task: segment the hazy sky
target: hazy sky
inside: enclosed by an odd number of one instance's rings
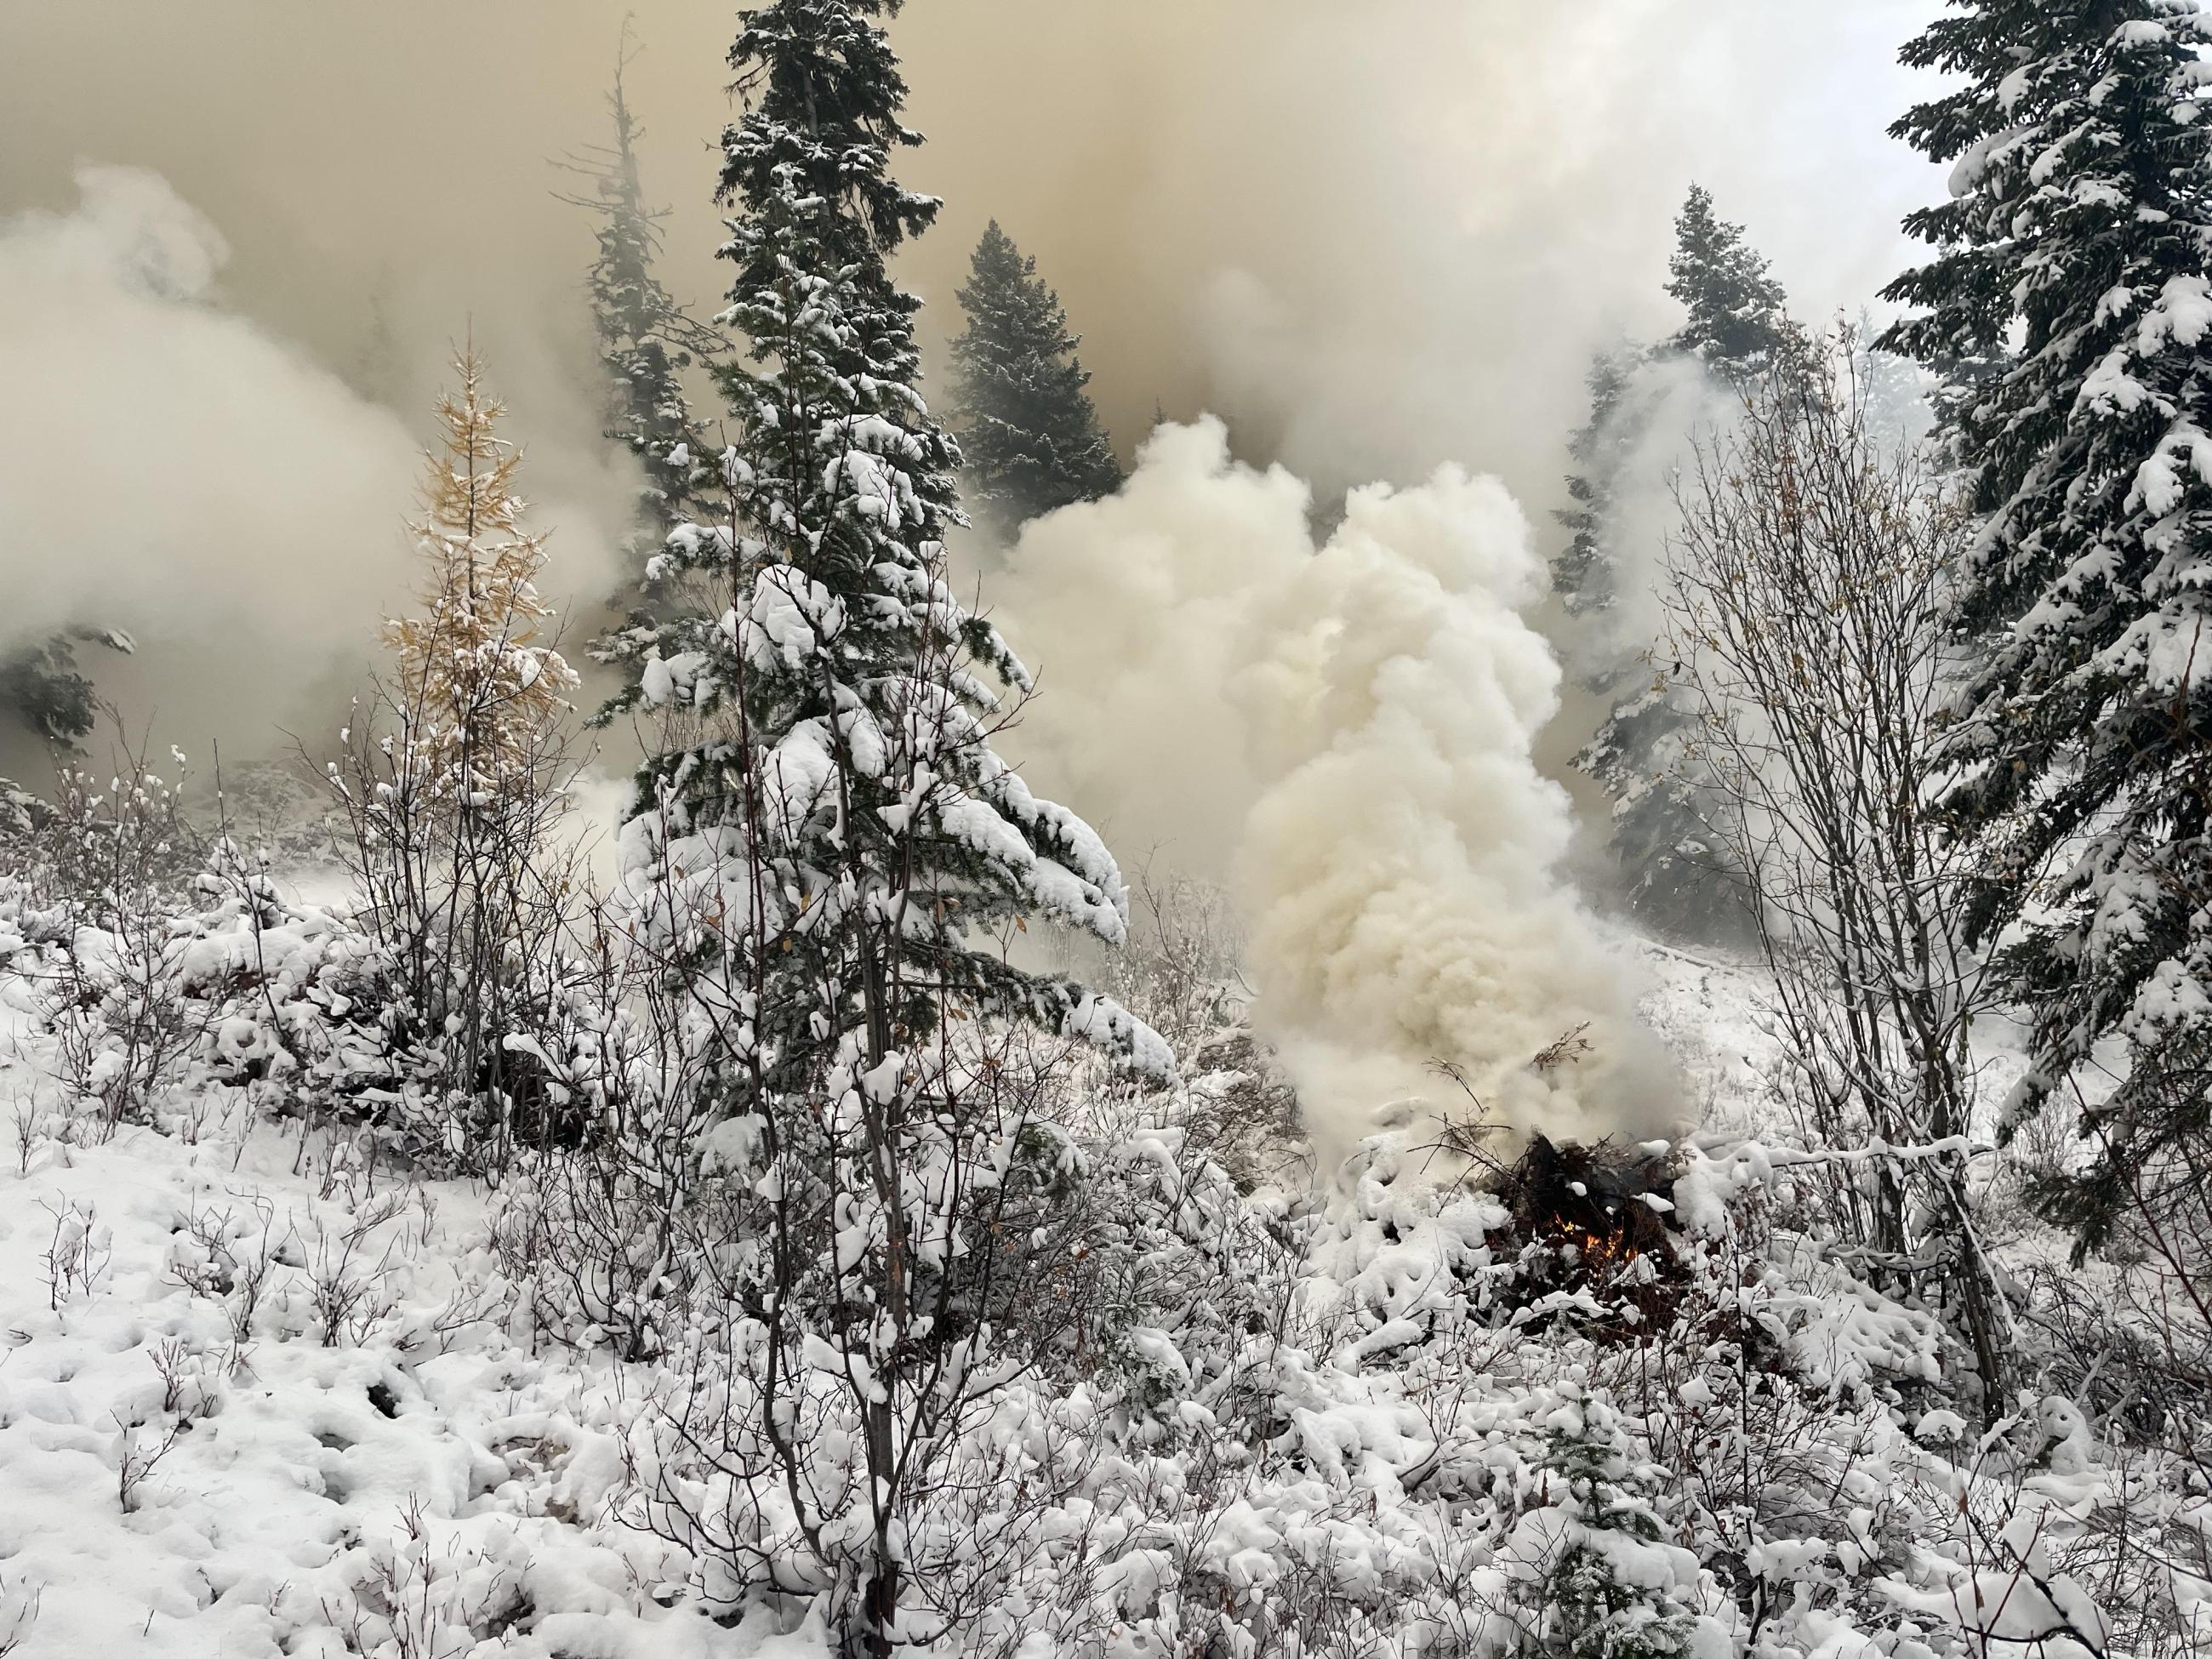
[[[1107,418],[1127,451],[1153,414],[1224,414],[1240,455],[1286,460],[1329,495],[1372,477],[1413,481],[1445,459],[1501,475],[1539,518],[1551,505],[1590,345],[1619,326],[1657,332],[1673,320],[1661,290],[1672,216],[1693,178],[1750,227],[1808,315],[1862,306],[1909,256],[1896,220],[1942,181],[1881,131],[1914,90],[1893,60],[1936,0],[1614,0],[1575,7],[1526,0],[914,0],[896,26],[927,148],[902,160],[906,179],[948,199],[942,226],[905,263],[940,332],[976,233],[994,216],[1039,260],[1071,307]],[[623,9],[589,0],[103,0],[0,7],[0,216],[72,208],[80,161],[151,168],[221,234],[232,256],[199,304],[236,313],[392,408],[418,440],[450,341],[474,325],[532,450],[531,494],[565,515],[556,574],[585,596],[603,581],[622,483],[599,450],[580,278],[591,254],[588,218],[560,201],[551,157],[599,138]],[[665,280],[704,309],[718,292],[712,141],[726,118],[732,7],[708,0],[640,0],[631,100],[647,125],[648,189],[672,208]],[[75,477],[64,465],[0,489],[45,491],[40,524],[93,485],[130,507],[130,450],[176,436],[143,428],[125,364],[76,383],[8,387],[19,404],[81,398],[112,435]],[[398,584],[404,497],[346,559],[388,545]],[[195,470],[258,465],[210,428]],[[191,419],[189,384],[145,398],[163,423]],[[114,349],[89,322],[82,362]],[[40,550],[0,545],[0,574]]]
[[[1114,425],[1130,441],[1157,399],[1176,413],[1207,402],[1249,424],[1305,434],[1294,459],[1354,473],[1485,444],[1468,461],[1520,472],[1556,438],[1587,340],[1611,319],[1656,326],[1669,216],[1693,177],[1718,191],[1810,309],[1861,303],[1899,264],[1895,219],[1936,182],[1882,131],[1909,91],[1893,53],[1935,0],[1614,0],[1580,8],[1507,0],[914,0],[897,26],[929,148],[903,162],[911,180],[948,198],[943,227],[909,262],[909,276],[944,312],[975,232],[994,215],[1041,260],[1078,315]],[[0,9],[0,206],[66,205],[76,161],[138,163],[159,170],[235,247],[228,288],[240,306],[343,368],[362,349],[377,296],[418,358],[475,313],[495,345],[574,357],[581,337],[575,286],[589,246],[583,216],[556,201],[548,157],[596,138],[623,9],[596,0],[105,1]],[[631,15],[646,51],[631,72],[654,194],[676,208],[668,279],[702,301],[714,295],[711,140],[724,120],[732,7],[707,0],[642,0]]]

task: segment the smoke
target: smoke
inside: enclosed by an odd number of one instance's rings
[[[1127,447],[1166,415],[1221,414],[1238,455],[1291,471],[1231,466],[1218,426],[1162,437],[1127,495],[1032,529],[1004,606],[1048,685],[1024,736],[1065,797],[1133,847],[1234,881],[1255,937],[1267,1019],[1340,1140],[1389,1093],[1435,1091],[1425,1061],[1455,1059],[1492,1108],[1556,1127],[1648,1121],[1620,979],[1558,872],[1570,814],[1531,758],[1558,678],[1522,616],[1538,594],[1530,536],[1498,488],[1439,467],[1480,468],[1534,507],[1553,505],[1593,345],[1674,326],[1661,289],[1674,212],[1693,178],[1747,226],[1807,316],[1857,307],[1909,257],[1895,224],[1941,184],[1881,128],[1920,90],[1892,61],[1941,0],[1780,7],[1767,0],[1624,0],[1575,8],[1492,0],[915,0],[894,27],[928,146],[902,159],[902,177],[947,199],[941,227],[902,257],[933,349],[957,325],[954,295],[983,222],[997,216],[1061,291],[1108,422]],[[121,689],[188,732],[261,736],[274,716],[334,699],[400,589],[415,444],[455,337],[473,325],[531,454],[524,481],[556,532],[547,593],[572,610],[599,597],[629,485],[607,451],[582,283],[592,228],[547,161],[600,139],[623,19],[597,0],[418,0],[274,8],[262,0],[0,7],[0,214],[19,213],[0,252],[0,346],[9,392],[0,579],[26,599],[0,627],[22,634],[77,611],[149,635]],[[712,141],[726,119],[730,0],[643,0],[629,83],[651,197],[672,204],[663,277],[702,313],[723,289]],[[124,220],[70,207],[76,161],[87,155],[157,173],[206,220],[142,181],[135,222],[161,223],[173,268],[150,289]],[[1342,529],[1316,549],[1297,475],[1326,502],[1370,477],[1419,487],[1352,495]],[[1528,1057],[1587,1018],[1600,1052],[1538,1078]],[[58,284],[35,269],[69,244],[89,272]]]
[[[1226,876],[1249,933],[1257,1028],[1276,1045],[1325,1151],[1347,1152],[1384,1109],[1419,1097],[1466,1110],[1431,1065],[1454,1065],[1490,1117],[1514,1127],[1582,1136],[1665,1127],[1679,1105],[1656,1044],[1637,1027],[1628,976],[1560,872],[1573,836],[1570,801],[1535,766],[1534,740],[1558,708],[1559,668],[1525,617],[1543,592],[1544,570],[1522,513],[1501,483],[1447,465],[1419,488],[1353,489],[1335,532],[1315,545],[1310,488],[1279,466],[1262,471],[1233,462],[1220,422],[1157,431],[1116,498],[1064,510],[1027,527],[1006,585],[1001,625],[1040,665],[1048,692],[1026,714],[1017,738],[1036,775],[1077,797],[1115,803],[1108,830],[1125,846],[1158,845],[1181,868]],[[1589,1050],[1540,1070],[1532,1061],[1577,1030]]]
[[[1285,460],[1328,495],[1370,477],[1413,481],[1449,459],[1496,473],[1531,504],[1553,502],[1589,346],[1623,325],[1649,336],[1670,325],[1660,288],[1672,214],[1692,177],[1749,225],[1808,314],[1859,302],[1904,259],[1895,219],[1935,188],[1925,169],[1880,130],[1916,89],[1890,61],[1936,0],[1866,0],[1850,7],[1777,7],[1768,0],[1629,0],[1575,9],[1490,0],[1413,0],[1349,12],[1335,0],[1133,0],[1011,8],[1002,0],[915,0],[895,25],[927,147],[902,161],[903,175],[947,198],[944,222],[903,260],[933,341],[950,333],[968,252],[987,217],[1001,218],[1068,301],[1107,419],[1127,445],[1166,414],[1222,413],[1241,455]],[[620,524],[627,484],[606,452],[581,276],[592,254],[589,216],[562,201],[550,160],[599,141],[623,19],[596,0],[417,0],[273,9],[260,0],[104,0],[103,5],[0,7],[0,213],[69,210],[79,156],[150,168],[217,226],[234,252],[221,278],[221,305],[422,432],[453,340],[473,325],[532,455],[525,482],[557,530],[549,592],[573,610],[599,597],[606,527]],[[728,116],[729,0],[650,0],[635,19],[645,52],[629,71],[651,196],[671,205],[664,276],[702,313],[723,288],[712,142]],[[154,419],[191,400],[182,391],[137,417],[127,401],[52,487],[78,499],[129,486],[122,454],[172,445],[272,489],[274,468]],[[128,667],[184,726],[265,724],[265,700],[240,703],[237,651],[200,651]],[[411,478],[368,511],[366,453],[349,464],[361,511],[302,520],[347,545],[299,557],[331,582],[318,641],[374,623],[337,616],[358,571],[394,568],[365,544],[406,510]],[[32,321],[86,382],[135,392],[100,333],[62,334],[68,313]],[[184,548],[179,526],[169,555],[243,593],[258,555],[225,578],[222,544]],[[254,675],[279,704],[299,704],[323,675],[279,684],[307,652],[264,659]],[[0,547],[10,582],[44,551]]]
[[[244,727],[265,744],[277,725],[334,700],[366,661],[382,617],[405,602],[416,579],[401,526],[419,481],[422,453],[405,425],[289,343],[216,303],[218,279],[230,252],[219,231],[156,175],[141,169],[84,166],[75,175],[82,200],[71,213],[29,212],[0,224],[0,455],[8,457],[0,527],[10,603],[0,615],[0,650],[82,625],[125,631],[142,648],[123,680],[162,706],[164,732],[191,739]],[[570,507],[568,575],[585,570],[601,588],[612,579],[588,510]],[[112,686],[117,661],[100,653],[83,665]]]
[[[195,703],[242,706],[314,679],[337,647],[356,650],[364,629],[373,630],[396,551],[394,511],[413,485],[417,456],[399,422],[249,322],[209,303],[228,249],[215,228],[149,172],[87,167],[76,174],[82,203],[70,215],[32,213],[0,224],[0,452],[8,457],[0,520],[10,602],[0,617],[0,647],[82,623],[125,629],[155,659],[188,669]]]

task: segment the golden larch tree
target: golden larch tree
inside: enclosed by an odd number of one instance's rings
[[[578,676],[555,648],[536,641],[553,613],[534,586],[544,562],[546,536],[521,527],[525,504],[513,490],[520,453],[495,434],[505,406],[485,391],[481,361],[471,344],[454,362],[460,388],[441,398],[436,410],[445,431],[441,450],[429,453],[423,519],[409,526],[428,570],[421,597],[428,614],[386,623],[386,638],[398,657],[398,693],[410,728],[410,770],[430,790],[477,804],[505,799],[544,786],[543,769]]]

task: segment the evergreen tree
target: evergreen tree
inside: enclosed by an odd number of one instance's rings
[[[951,349],[959,382],[962,421],[958,429],[974,501],[1003,533],[1011,534],[1022,522],[1073,502],[1109,495],[1120,487],[1123,475],[1086,390],[1090,377],[1074,355],[1079,341],[1055,294],[1038,276],[1034,258],[1023,256],[995,221],[988,226],[974,253],[969,280],[958,293],[969,322]]]
[[[1586,623],[1577,650],[1577,677],[1589,690],[1619,700],[1574,764],[1605,788],[1613,803],[1609,846],[1625,902],[1638,920],[1663,933],[1709,940],[1737,940],[1746,931],[1742,884],[1707,828],[1691,738],[1694,720],[1676,704],[1664,665],[1650,663],[1648,641],[1624,637],[1616,610],[1622,555],[1616,498],[1625,461],[1649,434],[1655,400],[1648,372],[1689,357],[1740,394],[1761,376],[1806,356],[1812,348],[1786,312],[1786,295],[1740,227],[1719,218],[1711,192],[1694,185],[1679,218],[1667,290],[1687,312],[1683,327],[1655,353],[1620,347],[1600,356],[1590,374],[1591,416],[1571,446],[1578,470],[1567,484],[1574,506],[1559,516],[1573,538],[1554,566],[1554,581],[1570,613]]]
[[[1546,1419],[1538,1497],[1520,1516],[1498,1554],[1511,1589],[1509,1634],[1500,1648],[1532,1659],[1667,1659],[1697,1650],[1700,1634],[1696,1612],[1700,1590],[1695,1556],[1671,1543],[1655,1506],[1663,1477],[1658,1468],[1637,1456],[1637,1445],[1620,1410],[1571,1373],[1557,1386],[1561,1403]]]
[[[605,435],[635,456],[644,475],[627,548],[635,590],[629,626],[595,643],[593,655],[616,664],[633,660],[651,643],[648,613],[668,606],[652,564],[674,527],[707,514],[714,476],[684,385],[684,373],[699,361],[712,361],[726,349],[720,334],[688,316],[656,276],[664,214],[647,205],[636,148],[643,134],[627,101],[624,76],[632,54],[624,49],[609,100],[613,131],[611,145],[590,148],[567,166],[592,181],[592,194],[565,198],[599,216],[598,254],[586,282],[610,398]],[[601,718],[628,704],[619,698]]]
[[[2212,151],[2203,95],[2209,24],[2194,0],[1951,0],[1949,13],[1905,48],[1905,62],[1960,77],[1953,90],[1907,112],[1893,131],[1954,170],[1951,199],[1907,221],[1936,257],[1892,285],[1887,297],[1917,308],[1889,340],[1933,368],[2002,362],[1973,396],[1948,400],[1954,443],[1986,523],[1955,586],[1954,625],[1985,653],[1961,697],[1952,751],[1966,775],[1948,805],[1991,846],[1991,880],[1975,921],[1984,938],[2020,923],[2008,963],[2033,1018],[2034,1066],[2011,1104],[2010,1121],[2038,1109],[2112,1035],[2132,1049],[2130,1073],[2091,1119],[2097,1149],[2086,1172],[2053,1181],[2044,1196],[2094,1244],[2178,1145],[2206,1131],[2206,1078],[2212,1073],[2212,652],[2203,651],[2212,532]]]
[[[724,1544],[736,1601],[802,1586],[823,1593],[847,1652],[879,1654],[933,1637],[913,1449],[957,1421],[979,1381],[1019,1364],[1019,1328],[994,1320],[994,1288],[1022,1277],[994,1256],[1033,1235],[994,1217],[1066,1179],[1070,1150],[1006,1107],[992,1036],[1025,1026],[1100,1042],[1138,1064],[1172,1069],[1161,1041],[1109,1002],[1015,965],[994,943],[1037,918],[1122,942],[1127,888],[1098,837],[1071,812],[1034,797],[989,742],[1006,710],[982,673],[1024,695],[1030,678],[989,623],[963,608],[944,578],[944,536],[961,521],[954,481],[961,455],[918,393],[917,301],[894,285],[885,259],[934,220],[939,204],[896,182],[891,156],[921,140],[899,119],[906,88],[880,18],[890,0],[777,0],[744,11],[731,58],[746,112],[722,137],[732,286],[726,317],[749,344],[719,372],[738,437],[722,463],[726,509],[675,533],[666,558],[714,600],[663,624],[639,670],[638,703],[670,716],[668,746],[645,763],[623,848],[639,934],[681,973],[713,1048],[717,1126],[703,1150],[744,1218],[717,1267],[747,1334],[729,1348],[724,1469],[785,1520]]]
[[[1747,244],[1743,227],[1719,219],[1711,193],[1694,184],[1676,223],[1677,246],[1670,262],[1668,291],[1689,313],[1685,325],[1669,343],[1675,350],[1694,357],[1732,386],[1745,387],[1779,361],[1787,349],[1804,345],[1802,334],[1787,315],[1785,291],[1770,274],[1767,262]]]
[[[94,690],[91,682],[77,669],[73,637],[66,632],[54,635],[43,642],[21,647],[0,660],[0,702],[13,708],[26,724],[46,740],[71,749],[92,731],[95,720]]]
[[[126,655],[136,650],[134,640],[121,629],[78,627],[55,633],[42,642],[24,645],[0,656],[0,707],[11,708],[35,733],[67,750],[75,750],[94,727],[98,708],[94,686],[78,665],[76,647],[80,642],[97,643]]]
[[[1553,585],[1569,616],[1580,619],[1610,611],[1618,598],[1618,571],[1607,544],[1614,520],[1615,495],[1627,453],[1641,434],[1641,423],[1631,417],[1627,405],[1650,354],[1632,343],[1622,341],[1595,354],[1586,382],[1590,401],[1589,418],[1570,441],[1570,453],[1578,470],[1566,480],[1571,506],[1554,516],[1571,533],[1568,545],[1553,563]],[[1617,666],[1600,670],[1591,689],[1602,690],[1618,678]]]

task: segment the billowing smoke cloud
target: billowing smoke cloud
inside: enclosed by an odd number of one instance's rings
[[[0,649],[85,624],[125,629],[173,670],[195,703],[247,703],[312,681],[337,647],[356,656],[386,598],[398,548],[394,520],[415,484],[417,454],[400,423],[252,324],[209,302],[228,250],[214,228],[150,172],[88,167],[78,173],[82,204],[70,215],[28,214],[0,225],[0,453],[7,458],[0,520],[9,603],[0,613]]]
[[[1535,767],[1534,741],[1558,706],[1559,668],[1526,617],[1545,585],[1527,522],[1503,485],[1447,465],[1418,488],[1354,489],[1336,530],[1317,548],[1310,526],[1310,490],[1281,467],[1260,471],[1232,462],[1220,422],[1160,428],[1120,495],[1031,524],[1006,583],[1002,625],[1041,667],[1048,693],[1027,713],[1017,740],[1054,787],[1117,804],[1108,828],[1125,847],[1158,843],[1182,867],[1225,874],[1249,929],[1260,1030],[1278,1045],[1325,1151],[1341,1153],[1372,1127],[1374,1111],[1416,1097],[1467,1110],[1431,1063],[1459,1066],[1486,1112],[1513,1127],[1583,1136],[1665,1127],[1677,1105],[1655,1044],[1638,1029],[1626,975],[1560,872],[1573,828],[1567,797]],[[1539,1070],[1536,1056],[1583,1027],[1589,1050]]]
[[[162,709],[162,735],[195,743],[226,726],[270,741],[276,723],[313,710],[304,693],[319,687],[330,701],[374,648],[380,618],[406,602],[416,580],[402,526],[419,485],[422,453],[404,424],[295,348],[216,302],[228,248],[216,228],[156,175],[141,169],[85,166],[76,175],[82,202],[70,213],[30,212],[0,225],[0,559],[4,559],[9,603],[0,610],[0,651],[76,626],[123,630],[144,653],[128,673]],[[605,584],[605,543],[572,500],[568,573]],[[117,664],[102,654],[83,665],[112,684]]]
[[[1848,7],[1775,6],[1771,0],[1622,0],[1580,9],[1495,0],[1417,0],[1348,9],[1338,0],[915,1],[895,25],[928,146],[902,162],[903,175],[947,198],[943,225],[904,258],[934,338],[957,319],[953,295],[981,223],[995,215],[1041,262],[1069,302],[1109,424],[1133,445],[1153,414],[1224,413],[1240,455],[1283,459],[1328,495],[1371,477],[1413,481],[1448,459],[1499,474],[1534,508],[1553,502],[1589,346],[1623,325],[1648,337],[1668,325],[1661,284],[1671,214],[1693,177],[1750,226],[1809,315],[1859,303],[1903,258],[1895,218],[1939,185],[1880,128],[1912,92],[1889,61],[1937,0],[1864,0]],[[232,244],[221,300],[421,429],[453,340],[473,323],[532,454],[526,485],[558,529],[555,593],[573,604],[594,598],[589,548],[621,514],[622,480],[610,473],[580,278],[592,254],[588,216],[562,202],[549,160],[600,139],[623,15],[596,0],[420,0],[273,8],[263,0],[104,0],[100,6],[0,6],[0,213],[70,208],[81,155],[156,170]],[[645,52],[629,73],[652,195],[673,207],[663,270],[675,292],[707,311],[721,289],[711,143],[726,118],[730,0],[646,0],[635,12]],[[141,671],[173,707],[182,686],[149,661]],[[98,380],[101,341],[80,337],[74,356]],[[145,445],[184,441],[141,424]]]

